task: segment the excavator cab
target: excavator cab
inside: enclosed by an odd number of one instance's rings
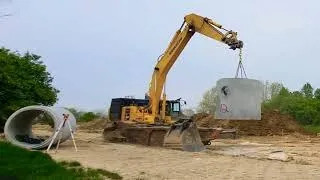
[[[171,101],[170,104],[170,115],[172,119],[178,119],[181,115],[182,114],[181,109],[181,105],[180,101]]]
[[[179,99],[175,100],[167,100],[166,103],[165,114],[166,116],[170,116],[173,121],[174,121],[178,120],[182,115],[183,117],[183,114],[181,110],[181,100]],[[159,104],[159,110],[163,109],[162,108],[162,99]],[[160,115],[160,112],[159,113]]]

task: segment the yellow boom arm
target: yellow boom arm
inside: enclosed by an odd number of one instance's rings
[[[190,14],[184,17],[184,21],[181,27],[175,34],[170,43],[168,47],[155,66],[149,90],[149,104],[148,109],[151,110],[153,121],[154,122],[157,120],[164,120],[165,116],[164,107],[166,99],[165,96],[165,92],[163,95],[163,102],[162,112],[159,116],[159,104],[168,72],[175,62],[195,32],[197,32],[213,39],[221,42],[227,44],[230,48],[234,50],[243,47],[243,42],[238,40],[237,39],[237,33],[235,32],[224,29],[221,25],[214,22],[210,19],[194,14]],[[223,30],[226,33],[224,33],[217,29]]]

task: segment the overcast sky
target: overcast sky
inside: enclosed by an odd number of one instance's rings
[[[58,106],[73,106],[86,109],[107,109],[112,98],[132,95],[138,98],[143,98],[148,88],[154,66],[159,55],[164,51],[175,32],[180,26],[185,15],[193,13],[208,17],[221,24],[226,28],[237,31],[240,39],[244,41],[244,65],[249,78],[261,80],[268,80],[281,82],[292,90],[300,89],[303,84],[308,81],[315,87],[320,87],[319,69],[320,37],[319,8],[320,2],[308,0],[303,1],[293,0],[277,0],[259,1],[252,0],[232,1],[193,0],[187,1],[157,0],[151,1],[129,1],[119,0],[115,1],[99,0],[53,0],[49,1],[33,0],[0,0],[0,14],[13,13],[11,17],[4,17],[0,19],[0,45],[23,53],[27,51],[40,55],[54,79],[54,86],[60,90]],[[225,45],[199,34],[195,34],[169,73],[167,80],[167,93],[170,98],[184,98],[188,103],[188,107],[196,107],[203,93],[215,84],[218,79],[228,77],[234,77],[238,59],[238,51],[231,50]]]

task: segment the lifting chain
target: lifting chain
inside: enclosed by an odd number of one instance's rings
[[[242,63],[242,48],[240,48],[239,55],[239,61],[238,66],[236,72],[235,78],[238,78],[239,76],[239,70],[240,72],[240,77],[243,78],[243,77],[247,78],[247,77],[244,67]]]
[[[242,64],[242,48],[240,48],[239,51],[239,60]]]

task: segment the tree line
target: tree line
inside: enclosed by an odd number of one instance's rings
[[[67,108],[75,117],[78,121],[85,122],[91,121],[96,119],[99,118],[105,118],[105,115],[104,114],[100,112],[84,111],[77,110],[76,108]]]
[[[318,88],[314,89],[314,88],[311,84],[307,82],[302,86],[300,90],[296,91],[290,91],[288,88],[281,85],[281,89],[275,94],[270,98],[264,100],[263,104],[263,108],[270,109],[278,109],[281,113],[288,114],[295,118],[297,121],[303,125],[314,125],[316,126],[320,125],[320,89]]]

